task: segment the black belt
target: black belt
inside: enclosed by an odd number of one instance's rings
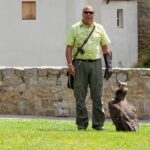
[[[94,60],[88,59],[84,59],[86,60],[80,59],[75,59],[75,60],[88,62],[93,62],[101,60],[99,59]]]

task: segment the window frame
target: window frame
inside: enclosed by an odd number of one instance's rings
[[[22,1],[22,20],[36,20],[36,1]]]
[[[124,13],[122,12],[124,12],[123,9],[117,9],[117,27],[119,28],[123,28],[124,26],[123,17]]]

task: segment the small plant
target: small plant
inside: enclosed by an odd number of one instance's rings
[[[144,68],[150,68],[150,49],[140,49],[138,53],[138,63],[133,67]]]
[[[144,63],[144,67],[149,68],[150,68],[150,58],[145,62]]]

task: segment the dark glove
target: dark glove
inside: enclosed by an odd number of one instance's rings
[[[107,80],[111,77],[112,73],[112,55],[110,51],[109,53],[107,53],[103,55],[104,57],[105,64],[106,68],[104,76],[105,79]]]

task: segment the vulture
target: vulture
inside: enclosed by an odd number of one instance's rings
[[[138,119],[135,108],[127,101],[126,97],[127,91],[128,93],[127,83],[125,82],[118,81],[118,89],[116,90],[114,99],[109,102],[108,105],[110,116],[112,120],[114,125],[115,125],[117,131],[133,131],[135,132],[139,130]]]

